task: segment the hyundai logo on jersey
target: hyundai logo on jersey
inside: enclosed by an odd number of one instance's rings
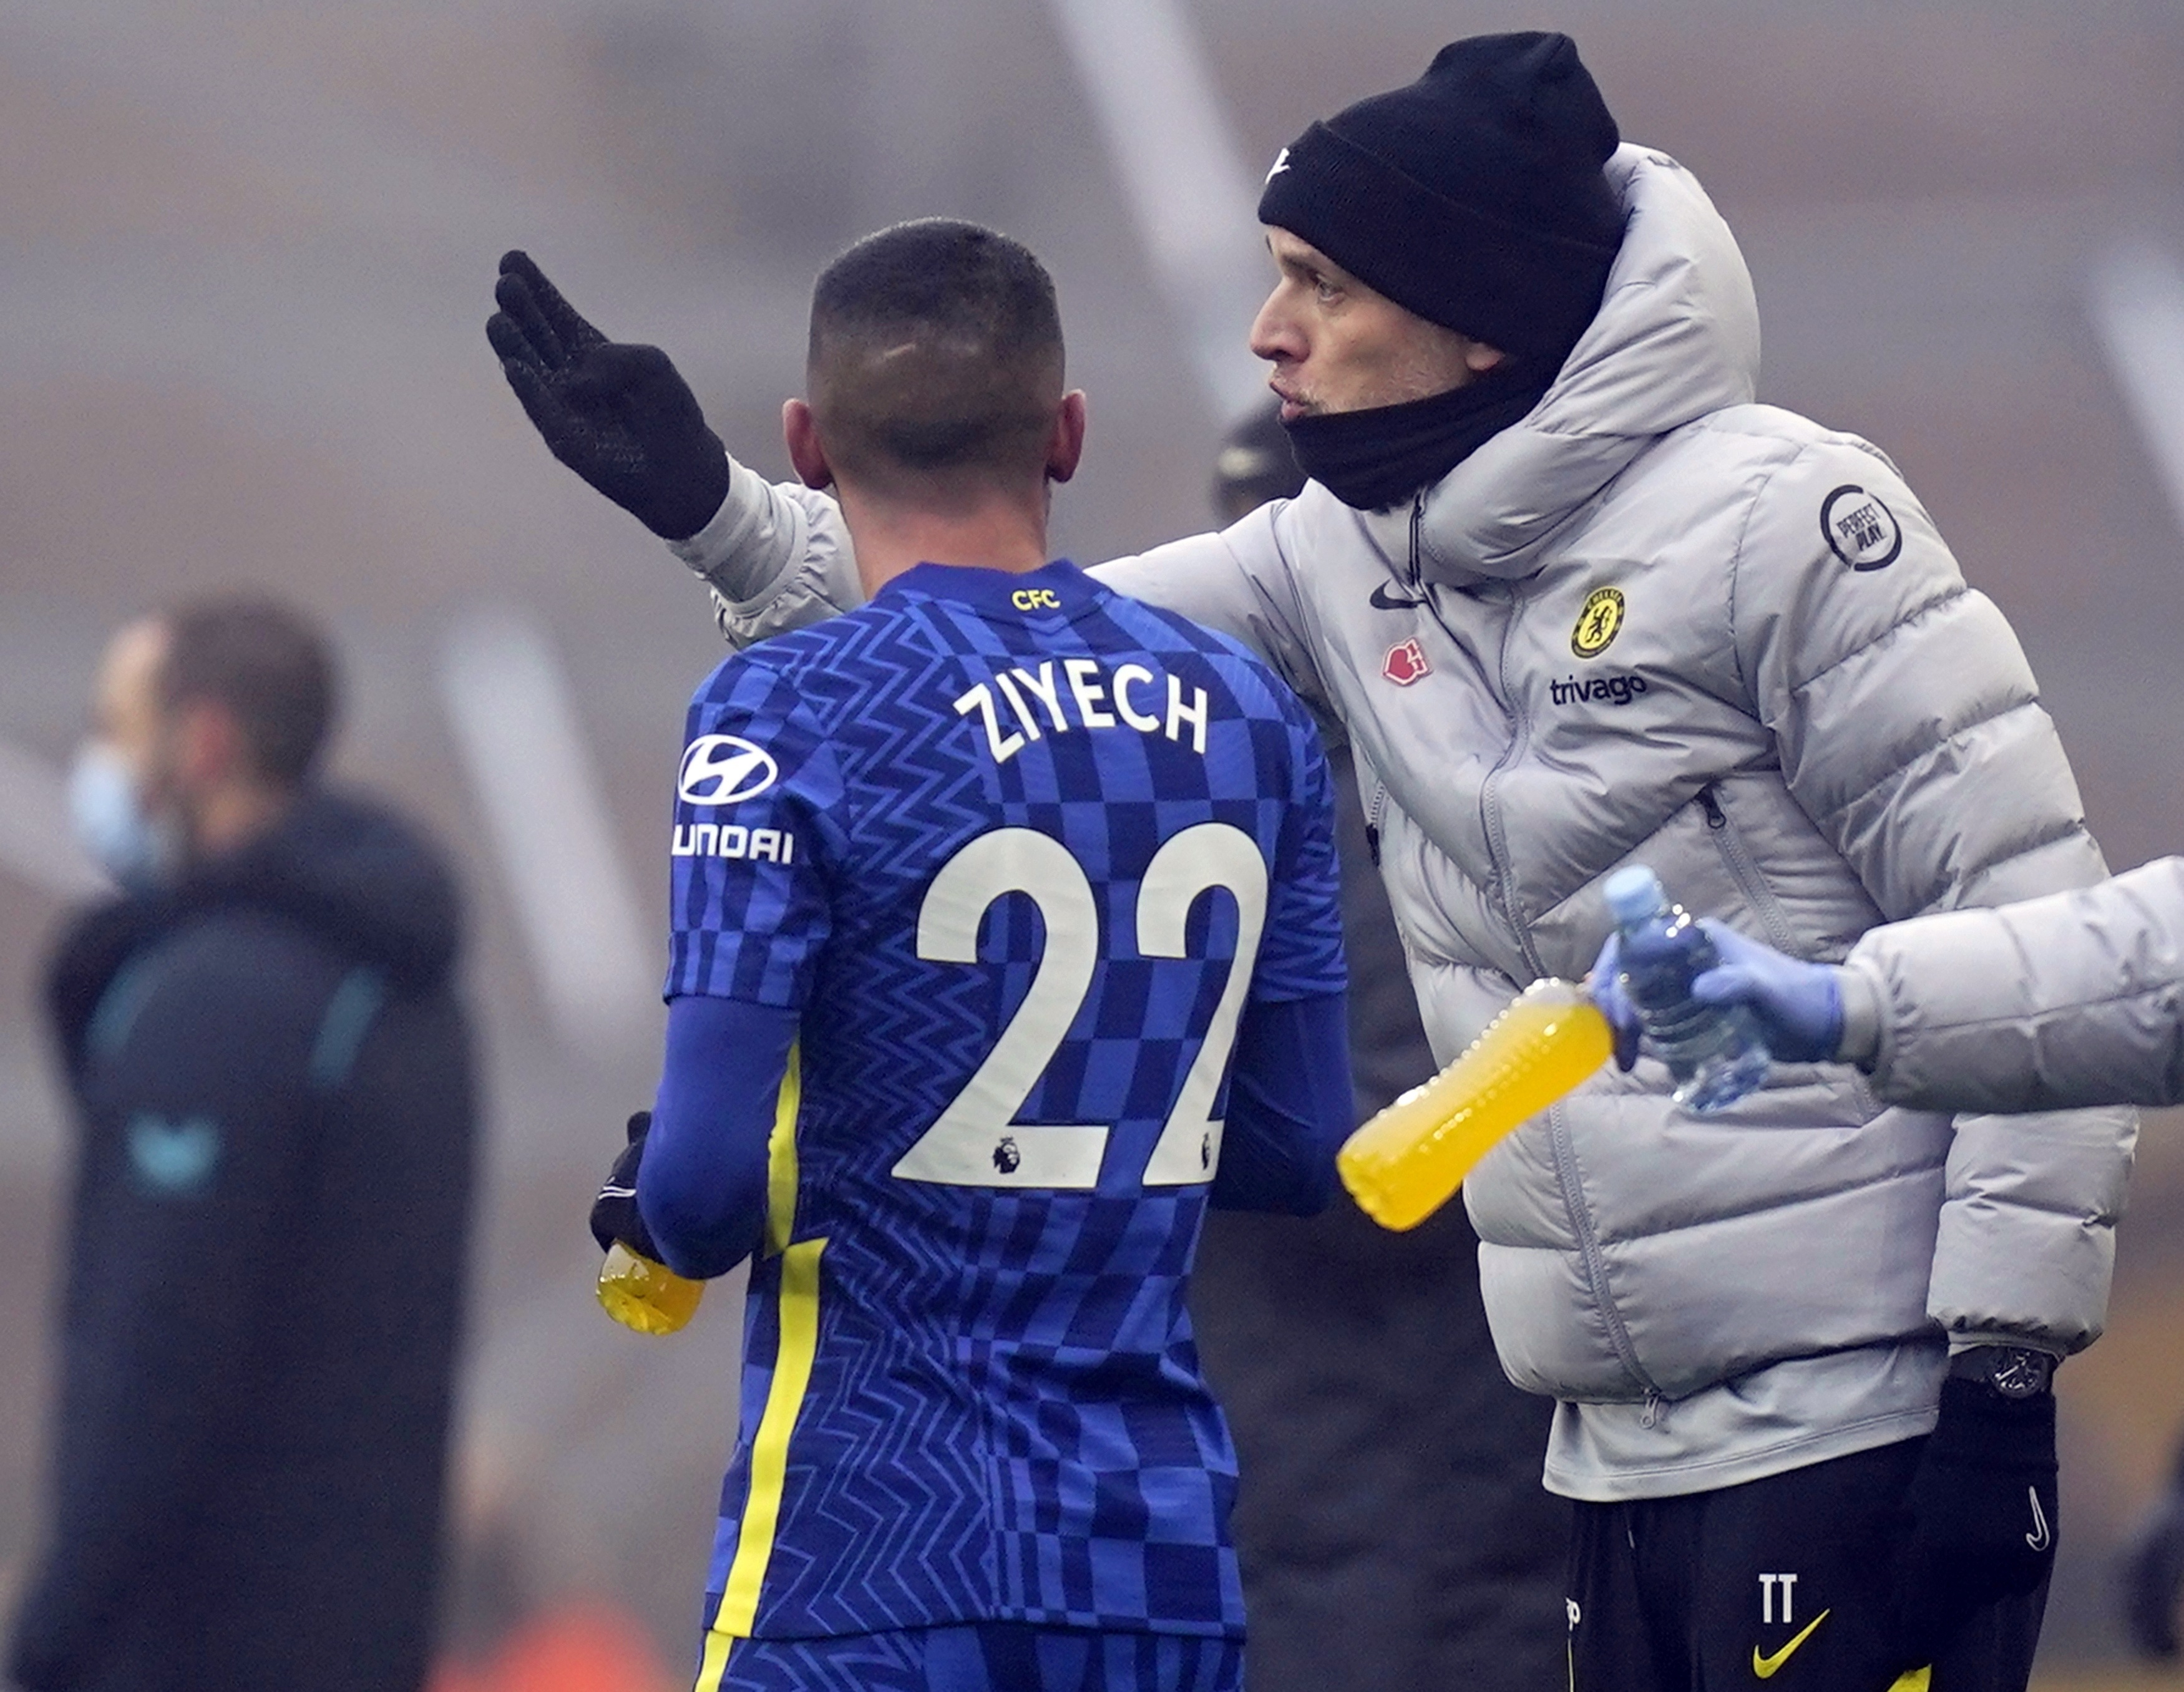
[[[706,735],[692,743],[685,751],[678,779],[678,794],[682,802],[694,805],[731,804],[755,796],[771,787],[777,778],[777,766],[770,754],[747,740],[729,735]]]

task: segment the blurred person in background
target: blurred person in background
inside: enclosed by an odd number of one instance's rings
[[[1759,343],[1757,299],[1735,237],[1691,172],[1620,131],[1568,37],[1528,31],[1451,42],[1418,79],[1314,123],[1273,162],[1258,205],[1279,278],[1252,330],[1308,487],[1231,527],[1097,566],[1101,582],[1245,640],[1353,744],[1369,828],[1435,1056],[1452,1060],[1527,981],[1585,972],[1609,924],[1598,883],[1625,863],[1648,862],[1686,905],[1734,913],[1813,956],[1838,956],[1877,921],[2086,886],[2105,875],[2066,759],[2013,630],[1964,577],[1928,513],[1878,448],[1756,400]],[[1792,1070],[1719,1119],[1681,1112],[1664,1065],[1585,1086],[1487,1156],[1465,1183],[1493,1337],[1513,1381],[1555,1400],[1544,1478],[1575,1504],[1566,1616],[1574,1692],[1658,1692],[1786,1671],[1839,1688],[2020,1689],[2028,1682],[2055,1545],[2054,1366],[2100,1334],[2137,1121],[2127,1109],[2026,1119],[1882,1109],[1849,1075]],[[772,485],[728,456],[662,352],[607,345],[588,332],[501,351],[553,451],[654,530],[714,591],[730,638],[747,644],[861,603],[855,551],[836,501],[810,486]],[[530,280],[503,276],[504,309]]]
[[[80,1131],[61,1290],[47,1531],[14,1623],[9,1671],[29,1692],[413,1692],[425,1679],[433,1631],[449,1414],[470,1222],[474,1118],[469,1032],[452,977],[460,940],[457,891],[437,852],[377,804],[326,791],[318,776],[336,705],[335,664],[321,635],[278,603],[230,597],[188,604],[128,625],[107,648],[70,794],[79,834],[123,891],[77,919],[52,959],[46,995]]]
[[[2141,1522],[2123,1563],[2122,1581],[2126,1624],[2134,1646],[2145,1657],[2171,1661],[2180,1656],[2179,1621],[2180,1600],[2184,1600],[2184,1445],[2174,1456],[2169,1484]]]
[[[1477,1239],[1458,1205],[1405,1234],[1381,1229],[1340,1191],[1328,1213],[1307,1221],[1220,1211],[1208,1219],[1194,1275],[1192,1307],[1202,1356],[1230,1415],[1244,1478],[1235,1521],[1252,1641],[1245,1673],[1251,1692],[1529,1692],[1566,1679],[1563,1585],[1568,1550],[1568,1506],[1536,1483],[1552,1405],[1509,1383],[1496,1354],[1478,1287]],[[1335,788],[1355,1116],[1361,1122],[1435,1072],[1385,891],[1373,861],[1348,745],[1335,740],[1326,749]],[[1296,498],[1305,483],[1272,402],[1233,428],[1217,458],[1212,503],[1224,526],[1272,500]]]

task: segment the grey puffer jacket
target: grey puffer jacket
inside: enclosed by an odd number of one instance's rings
[[[1843,966],[1874,1011],[1873,1088],[1881,1097],[1927,1109],[2038,1110],[2120,1101],[2164,1106],[2184,1103],[2184,857],[2159,860],[2097,886],[1994,910],[1953,911],[1871,930],[1855,948]]]
[[[1583,974],[1608,926],[1597,882],[1624,863],[1650,863],[1677,899],[1805,956],[1837,960],[1876,921],[2086,885],[2105,873],[2066,762],[2018,644],[1998,610],[1967,586],[1927,515],[1878,450],[1752,400],[1759,347],[1755,300],[1734,240],[1696,182],[1670,158],[1626,145],[1607,169],[1628,209],[1627,234],[1599,314],[1542,403],[1402,510],[1358,514],[1317,485],[1233,526],[1101,567],[1102,580],[1246,639],[1351,737],[1429,1036],[1446,1061],[1530,979]],[[1724,1486],[1926,1431],[1936,1404],[1943,1338],[2014,1337],[2068,1353],[2100,1332],[2136,1120],[2128,1112],[1958,1120],[1880,1106],[1853,1070],[1781,1066],[1763,1092],[1719,1119],[1681,1114],[1652,1062],[1592,1083],[1510,1138],[1467,1183],[1489,1316],[1511,1378],[1562,1401],[1546,1467],[1552,1489],[1602,1500]],[[746,639],[857,598],[846,537],[831,503],[740,473],[720,516],[679,550],[725,596],[724,627]]]

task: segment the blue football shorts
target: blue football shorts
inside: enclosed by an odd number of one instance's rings
[[[989,1622],[796,1640],[737,1639],[728,1654],[719,1692],[1241,1692],[1243,1647],[1241,1640]]]

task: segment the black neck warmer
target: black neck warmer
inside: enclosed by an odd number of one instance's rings
[[[1543,377],[1529,371],[1490,372],[1472,383],[1424,399],[1357,411],[1304,415],[1285,424],[1295,461],[1311,479],[1321,482],[1345,504],[1360,510],[1388,509],[1439,480],[1495,435],[1527,415],[1547,391],[1560,360],[1554,360]]]

